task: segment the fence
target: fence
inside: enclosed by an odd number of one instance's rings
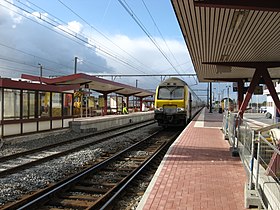
[[[246,198],[245,205],[248,209],[250,205],[256,205],[265,209],[272,210],[280,210],[280,147],[280,141],[276,142],[271,137],[270,133],[272,128],[279,126],[279,122],[278,124],[259,129],[252,129],[247,121],[239,117],[234,113],[227,112],[224,114],[223,125],[223,131],[231,146],[233,156],[239,155],[244,165],[246,171],[248,183],[245,187]]]

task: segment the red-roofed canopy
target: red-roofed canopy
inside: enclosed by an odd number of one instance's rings
[[[46,78],[35,76],[30,75],[22,74],[21,78],[36,81],[41,81],[44,83],[52,85],[71,85],[78,84],[81,86],[87,84],[89,89],[105,94],[111,93],[114,92],[121,95],[127,96],[131,96],[133,95],[137,97],[146,97],[154,95],[154,93],[149,91],[134,87],[116,82],[112,81],[81,73],[77,73],[79,74],[75,74],[53,78]]]

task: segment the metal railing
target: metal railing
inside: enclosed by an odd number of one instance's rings
[[[232,148],[232,155],[234,156],[239,155],[245,167],[247,176],[248,184],[246,187],[250,193],[255,192],[260,205],[263,209],[280,210],[280,141],[278,141],[278,145],[272,143],[269,133],[272,126],[268,126],[268,129],[261,128],[260,131],[251,128],[248,122],[241,118],[235,113],[228,112],[224,114],[223,125],[223,131],[229,142]],[[249,204],[244,204],[248,209],[250,201]]]

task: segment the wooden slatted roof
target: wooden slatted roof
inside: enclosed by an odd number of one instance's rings
[[[268,0],[246,1],[238,0],[234,1],[222,0],[171,0],[176,15],[193,62],[199,81],[203,82],[216,80],[233,81],[238,78],[251,80],[254,72],[254,66],[263,63],[267,65],[271,77],[274,79],[280,78],[280,9],[280,2],[275,0]],[[273,65],[269,64],[273,61]],[[254,65],[248,65],[250,63]],[[238,65],[233,64],[238,63]]]

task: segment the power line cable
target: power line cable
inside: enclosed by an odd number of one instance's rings
[[[128,13],[141,29],[151,41],[156,47],[167,61],[173,68],[178,74],[179,76],[180,74],[176,68],[165,54],[158,44],[157,43],[152,36],[141,22],[137,16],[125,1],[123,2],[122,0],[118,0],[118,1],[122,6]]]
[[[149,15],[157,30],[165,44],[170,53],[177,64],[177,66],[180,66],[176,58],[170,49],[160,30],[151,13],[146,4],[144,0],[142,0],[142,2],[144,5],[144,6],[146,9]]]
[[[62,1],[58,0],[61,4],[69,10],[78,17],[84,22],[88,25],[93,29],[96,31],[108,40],[120,49],[124,51],[125,53],[125,51],[113,42],[106,36],[101,32],[90,24],[83,18],[68,6],[64,3]],[[56,16],[55,16],[51,14],[47,11],[35,4],[27,0],[26,1],[34,6],[39,9],[53,17],[61,22],[62,23],[57,23],[59,24],[63,23],[61,24],[67,25],[67,23]],[[110,48],[108,48],[101,43],[93,39],[93,41],[100,45],[101,46],[106,50],[109,52],[110,50]],[[121,56],[115,53],[111,51],[110,54],[116,57]],[[146,73],[137,68],[141,67],[139,66],[137,67],[132,67],[139,71],[143,73]],[[100,50],[102,48],[97,47],[97,45],[95,45],[93,46]],[[48,19],[51,19],[44,15],[42,16],[44,16]],[[86,36],[85,35],[81,33],[82,36]],[[24,4],[26,6],[29,8],[31,8],[30,7]],[[33,8],[31,9],[34,11],[35,11]],[[24,3],[19,2],[22,4]],[[107,56],[109,55],[104,54]],[[134,56],[129,55],[132,57]],[[140,64],[144,65],[143,63]],[[56,23],[58,22],[56,21],[55,21]],[[128,54],[127,51],[126,53]],[[126,58],[121,58],[124,59]],[[21,0],[17,0],[19,1]],[[140,62],[139,60],[138,62]]]
[[[5,47],[12,50],[17,51],[26,55],[36,58],[52,63],[54,63],[54,64],[68,68],[73,68],[68,66],[67,66],[63,64],[56,62],[52,60],[47,59],[33,54],[29,53],[25,51],[14,48],[10,46],[6,45],[2,43],[0,43],[0,46]]]
[[[48,29],[61,35],[79,44],[81,44],[80,42],[86,43],[87,46],[91,46],[89,47],[87,47],[95,52],[93,49],[99,50],[100,52],[114,60],[117,61],[122,64],[130,67],[137,70],[137,68],[129,63],[119,58],[115,55],[106,51],[99,47],[88,42],[86,37],[81,36],[77,36],[77,33],[74,32],[69,29],[68,30],[64,29],[61,27],[56,27],[58,26],[54,20],[54,23],[45,19],[41,18],[40,18],[23,8],[8,1],[9,0],[4,0],[4,1],[13,6],[36,18],[37,18],[61,31],[66,34],[58,33],[58,31],[52,29],[43,24],[38,22],[33,19],[18,12],[2,4],[0,4],[1,5],[7,9],[12,11],[19,15],[20,15],[44,27],[48,28]],[[76,41],[67,36],[64,35],[67,34],[72,37],[78,40],[79,41]]]
[[[112,41],[112,40],[100,31],[95,27],[93,26],[87,21],[67,5],[63,2],[61,1],[63,0],[58,0],[59,2],[74,14],[78,17],[84,22],[91,28],[95,30],[97,32],[107,40],[119,49],[125,53],[138,62],[142,65],[147,66],[145,67],[149,67],[143,63],[136,58],[130,54],[125,50]],[[141,70],[139,70],[140,72],[145,73],[147,73]]]

